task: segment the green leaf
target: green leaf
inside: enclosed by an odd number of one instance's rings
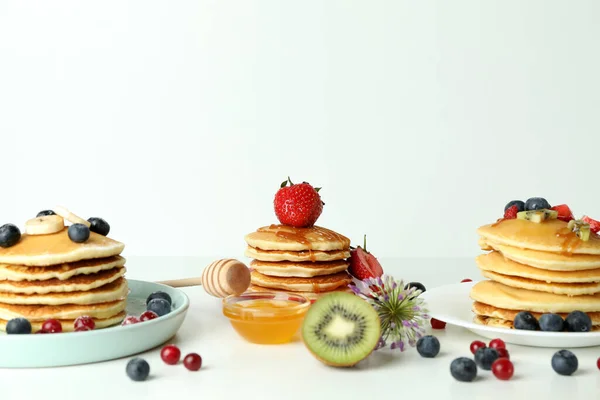
[[[286,181],[288,180],[284,181],[280,184],[280,188],[282,188],[286,186],[287,186],[288,181]]]
[[[319,187],[318,188],[314,188],[315,191],[318,192],[323,188]]]

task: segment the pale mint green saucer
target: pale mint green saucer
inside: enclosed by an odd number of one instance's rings
[[[127,311],[128,315],[140,315],[145,309],[145,300],[152,292],[163,291],[171,295],[173,308],[169,314],[156,319],[132,325],[119,326],[91,331],[54,334],[0,335],[0,368],[54,367],[99,362],[128,356],[148,350],[165,343],[177,333],[185,318],[189,305],[189,299],[181,290],[155,283],[128,279],[130,291],[128,298]]]

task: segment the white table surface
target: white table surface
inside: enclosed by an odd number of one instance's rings
[[[192,301],[188,315],[178,334],[171,342],[177,344],[184,353],[197,352],[203,357],[203,368],[197,372],[187,371],[182,365],[168,366],[159,359],[159,347],[142,355],[151,365],[151,378],[144,382],[132,382],[125,373],[126,359],[81,366],[38,369],[2,369],[0,377],[3,398],[36,399],[81,399],[85,400],[115,398],[169,399],[179,395],[184,398],[213,400],[242,398],[259,399],[373,399],[377,398],[406,399],[421,395],[427,398],[488,399],[516,399],[532,397],[539,399],[559,399],[598,398],[600,394],[600,372],[596,367],[596,360],[600,355],[600,347],[573,350],[579,359],[579,370],[571,377],[558,376],[551,368],[550,359],[555,350],[508,345],[516,374],[510,382],[499,381],[489,372],[480,370],[478,379],[470,384],[454,381],[449,372],[450,361],[459,356],[470,356],[469,343],[479,337],[468,331],[450,326],[444,331],[433,331],[441,343],[441,352],[435,359],[423,359],[411,348],[403,353],[386,350],[376,352],[356,367],[349,369],[337,369],[325,366],[311,356],[300,341],[285,345],[267,346],[250,344],[237,336],[221,313],[220,301],[205,294],[200,286],[184,289]],[[466,278],[479,279],[479,275],[472,259],[399,259],[381,261],[386,272],[398,278],[420,281],[429,289]],[[128,277],[133,279],[160,280],[199,275],[210,259],[194,258],[128,257]]]

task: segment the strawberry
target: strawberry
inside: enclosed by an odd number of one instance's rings
[[[559,205],[551,207],[551,210],[554,210],[558,212],[557,220],[558,219],[567,222],[568,222],[574,219],[574,218],[573,214],[571,210],[566,204],[561,204],[563,205]]]
[[[377,278],[383,275],[383,270],[376,257],[369,253],[366,248],[366,236],[365,234],[364,239],[363,248],[359,246],[352,250],[350,260],[349,273],[357,279],[362,280],[369,278]]]
[[[321,214],[323,209],[324,204],[321,199],[319,193],[320,188],[315,188],[306,182],[299,184],[293,184],[288,176],[288,179],[282,183],[274,198],[274,203],[275,213],[277,217],[282,224],[300,228],[313,226]]]
[[[516,219],[517,217],[518,209],[517,205],[513,205],[506,210],[504,214],[504,219]]]
[[[587,216],[584,216],[580,219],[583,221],[589,224],[590,226],[590,231],[594,233],[598,233],[600,230],[600,222],[593,219]]]

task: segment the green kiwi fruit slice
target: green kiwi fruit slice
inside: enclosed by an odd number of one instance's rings
[[[302,337],[306,347],[320,361],[331,366],[350,367],[369,356],[378,344],[381,333],[381,328],[379,315],[371,305],[356,295],[346,292],[335,292],[322,296],[311,306],[306,315],[301,328]]]
[[[588,241],[590,237],[590,225],[582,220],[571,220],[568,224],[568,228],[573,232],[583,241]]]
[[[530,222],[540,223],[544,221],[553,219],[557,219],[558,215],[558,212],[554,210],[542,209],[543,210],[538,210],[522,211],[517,213],[517,219],[529,220]]]

